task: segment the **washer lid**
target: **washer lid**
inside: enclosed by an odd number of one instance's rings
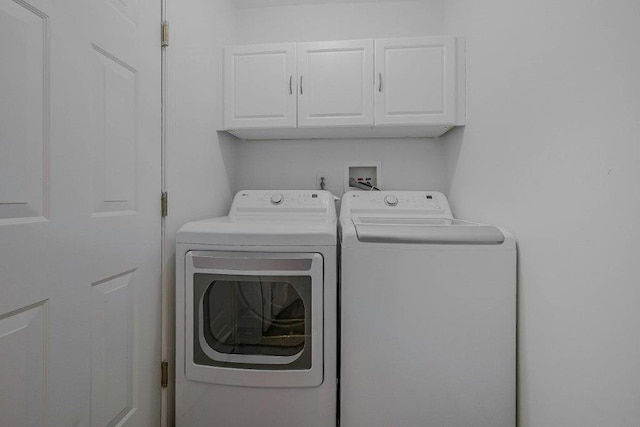
[[[471,245],[494,244],[502,244],[505,240],[505,236],[497,227],[472,223],[460,220],[420,218],[398,218],[352,217],[358,241],[363,242],[380,243],[431,244],[464,244]]]

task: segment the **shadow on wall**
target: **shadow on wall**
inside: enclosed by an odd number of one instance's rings
[[[235,183],[235,176],[237,149],[237,142],[236,138],[226,132],[218,131],[217,134],[222,161],[222,165],[224,169],[227,182],[229,183],[229,205],[224,208],[228,210],[230,208],[230,204],[235,194],[234,189],[236,188]]]
[[[458,165],[459,158],[464,140],[465,131],[465,127],[461,126],[452,129],[442,137],[441,136],[440,141],[443,146],[442,151],[444,168],[443,166],[443,186],[445,195],[449,197],[455,177]]]

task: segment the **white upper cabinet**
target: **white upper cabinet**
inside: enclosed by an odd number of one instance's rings
[[[229,47],[225,49],[224,74],[224,129],[296,128],[296,43],[291,43]]]
[[[444,36],[431,37],[384,39],[375,39],[375,74],[376,78],[375,103],[375,125],[417,125],[421,124],[456,125],[456,93],[457,83],[456,60],[456,41],[454,37]]]
[[[225,50],[224,129],[242,139],[365,138],[421,137],[438,137],[453,127],[465,124],[465,53],[464,40],[451,36],[294,43],[230,47]]]
[[[374,40],[355,40],[348,41],[297,43],[298,76],[298,127],[373,126],[373,80],[372,76],[374,57]]]

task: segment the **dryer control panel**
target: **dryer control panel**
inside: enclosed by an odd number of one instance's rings
[[[271,214],[280,216],[284,215],[299,216],[320,216],[330,218],[335,218],[335,203],[333,195],[327,191],[315,190],[245,190],[237,193],[232,204],[229,216],[242,216],[269,215]]]
[[[353,216],[368,216],[393,217],[400,216],[422,218],[442,218],[453,219],[453,215],[447,199],[442,193],[433,191],[350,191],[343,196],[340,215],[341,219]]]

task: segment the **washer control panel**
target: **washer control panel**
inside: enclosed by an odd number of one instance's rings
[[[238,192],[234,198],[230,212],[230,216],[275,215],[287,214],[296,215],[331,216],[335,217],[335,204],[333,196],[328,191],[314,190],[246,190]]]
[[[447,218],[454,219],[447,199],[441,192],[427,191],[352,191],[345,194],[342,200],[340,217],[348,217],[354,214],[363,215],[373,215],[377,216],[398,215],[428,218]]]

